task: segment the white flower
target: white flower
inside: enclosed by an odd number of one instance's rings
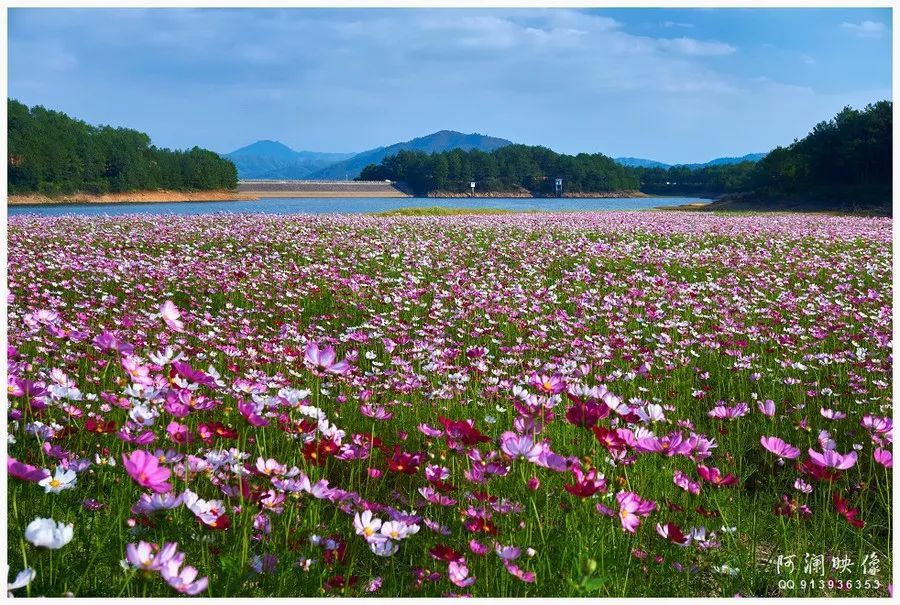
[[[380,529],[380,533],[387,538],[397,541],[404,539],[410,535],[418,532],[419,526],[415,524],[409,525],[402,521],[389,521],[382,524]]]
[[[8,596],[12,597],[12,591],[27,586],[36,576],[36,572],[31,568],[27,567],[18,573],[14,581],[8,584]]]
[[[27,526],[24,533],[26,540],[35,546],[53,549],[58,549],[67,544],[72,540],[74,533],[74,529],[72,524],[64,524],[48,518],[36,518]]]
[[[354,519],[354,526],[357,535],[363,536],[367,541],[371,542],[375,541],[380,542],[384,542],[387,538],[377,533],[382,526],[382,522],[379,518],[374,518],[371,510],[366,510],[361,515],[357,513]]]
[[[58,493],[65,489],[74,488],[76,484],[77,474],[71,470],[66,470],[61,467],[57,467],[53,476],[48,476],[38,482],[38,484],[45,488],[45,493]]]
[[[137,404],[132,407],[129,413],[130,418],[136,423],[146,427],[154,424],[159,414],[159,413],[156,409],[152,409],[142,404]]]

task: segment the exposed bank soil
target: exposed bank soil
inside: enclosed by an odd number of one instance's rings
[[[6,202],[10,205],[61,204],[76,203],[99,204],[112,203],[126,203],[180,202],[203,201],[233,201],[258,199],[259,196],[249,192],[238,193],[226,190],[195,191],[191,192],[163,190],[120,193],[94,194],[82,193],[51,197],[39,194],[9,195]]]

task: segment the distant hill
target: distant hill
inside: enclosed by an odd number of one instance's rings
[[[338,162],[353,157],[354,153],[324,153],[308,151],[296,151],[277,141],[261,140],[222,156],[233,162],[237,168],[239,177],[243,179],[305,179],[312,173]]]
[[[628,157],[620,157],[613,160],[623,166],[639,168],[668,168],[669,165],[658,161],[640,158]]]
[[[467,151],[475,149],[487,152],[510,145],[511,141],[479,134],[466,134],[454,131],[443,130],[432,134],[403,142],[362,152],[348,159],[333,164],[310,174],[307,178],[314,179],[339,180],[356,178],[368,164],[379,164],[384,158],[394,155],[403,150],[436,153],[457,149]]]
[[[709,166],[738,164],[744,162],[757,162],[766,156],[766,153],[752,153],[739,157],[723,157],[714,159],[704,163],[678,164],[680,166],[685,166],[691,169],[696,169]],[[647,159],[630,157],[615,158],[616,162],[625,166],[641,168],[669,168],[673,166],[669,164]]]

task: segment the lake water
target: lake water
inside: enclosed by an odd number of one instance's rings
[[[217,213],[221,212],[286,214],[371,213],[409,207],[437,206],[455,208],[491,208],[515,211],[576,211],[635,210],[710,201],[705,199],[682,197],[649,197],[645,198],[400,198],[263,198],[251,201],[84,204],[62,204],[7,207],[8,216],[27,215],[53,216],[73,214],[84,215],[165,214],[185,215]]]

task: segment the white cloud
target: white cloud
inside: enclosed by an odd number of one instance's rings
[[[691,23],[683,22],[668,21],[663,22],[663,27],[670,28],[692,28],[695,26]]]
[[[656,43],[658,47],[664,50],[691,56],[711,56],[726,55],[734,53],[737,49],[729,44],[718,42],[709,42],[696,40],[691,38],[682,37],[673,39],[658,39]]]
[[[27,103],[59,108],[88,121],[128,125],[148,131],[156,144],[180,147],[198,144],[224,152],[261,138],[278,139],[296,148],[330,151],[362,150],[446,128],[480,132],[568,152],[599,151],[623,156],[659,152],[663,161],[691,161],[766,149],[807,132],[810,114],[823,120],[852,98],[825,98],[812,89],[751,79],[751,75],[772,73],[763,62],[751,63],[761,41],[750,40],[738,50],[731,40],[677,36],[695,31],[667,29],[665,35],[638,35],[618,21],[594,12],[561,9],[525,10],[388,9],[384,10],[23,10],[13,8],[9,31],[9,94]],[[828,55],[815,52],[820,65],[829,65]],[[786,54],[797,65],[805,57]],[[884,97],[865,95],[865,102]]]
[[[841,25],[842,28],[849,31],[858,37],[865,38],[880,39],[887,29],[884,23],[869,20],[865,20],[859,23],[843,22]]]

